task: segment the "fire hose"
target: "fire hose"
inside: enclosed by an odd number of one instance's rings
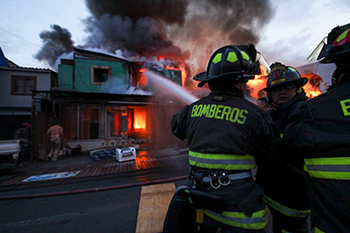
[[[122,185],[112,186],[103,187],[86,189],[77,190],[69,191],[65,191],[48,193],[34,194],[20,195],[6,196],[2,196],[1,195],[0,200],[4,200],[25,199],[30,199],[34,198],[51,197],[56,196],[71,195],[84,193],[95,192],[106,191],[125,188],[135,187],[149,185],[153,184],[157,184],[176,181],[186,179],[189,177],[187,176],[178,176],[180,177],[176,177],[164,179],[150,181],[139,183],[126,184]]]

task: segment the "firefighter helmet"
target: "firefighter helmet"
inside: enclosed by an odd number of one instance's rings
[[[248,53],[234,45],[229,45],[220,48],[214,52],[209,61],[206,72],[202,72],[196,75],[193,79],[202,82],[197,86],[202,87],[206,82],[223,77],[230,77],[234,78],[236,82],[246,82],[250,79],[254,79],[255,74],[260,74],[259,62],[254,62],[248,54]],[[255,59],[256,53],[255,46],[250,43],[250,51],[253,45],[255,52],[254,57]]]
[[[350,63],[350,23],[342,26],[338,26],[332,29],[332,31],[328,34],[327,39],[327,44],[324,45],[318,57],[318,59],[322,63]]]
[[[269,92],[279,86],[292,83],[296,85],[297,90],[299,89],[307,83],[308,79],[300,76],[299,72],[294,68],[289,66],[286,66],[278,62],[274,63],[270,66],[271,71],[267,78],[266,88],[263,89],[267,92]]]

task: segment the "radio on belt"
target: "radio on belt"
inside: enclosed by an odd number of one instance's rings
[[[116,148],[116,160],[120,162],[132,160],[135,160],[136,158],[136,149],[133,147],[126,147],[124,148]]]

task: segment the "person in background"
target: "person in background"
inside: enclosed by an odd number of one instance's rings
[[[50,152],[48,156],[51,160],[52,161],[57,161],[61,149],[62,143],[62,141],[64,137],[63,133],[63,129],[60,122],[58,122],[58,123],[50,127],[47,132],[47,136],[49,137],[51,148]]]
[[[316,55],[320,63],[335,63],[336,68],[332,76],[332,84],[328,92],[307,101],[303,103],[298,112],[291,117],[282,140],[283,146],[286,150],[290,164],[307,173],[306,180],[307,188],[311,210],[311,223],[313,232],[350,232],[350,199],[349,195],[350,189],[350,96],[350,24],[334,27],[327,37],[327,41],[324,41],[323,46]]]
[[[252,179],[252,171],[272,150],[275,140],[279,138],[278,130],[267,113],[245,98],[246,82],[260,72],[259,63],[256,59],[256,50],[253,44],[247,45],[230,45],[222,47],[215,51],[208,62],[207,71],[196,75],[194,79],[201,82],[197,85],[200,87],[207,83],[211,91],[209,95],[183,108],[180,113],[174,115],[171,124],[172,133],[181,140],[187,139],[189,150],[190,175],[186,187],[179,187],[169,207],[164,226],[163,232],[215,232],[219,229],[223,232],[263,232],[270,218],[270,212],[266,204],[263,200],[263,188]],[[184,199],[189,197],[191,201],[191,207],[195,209],[193,213],[182,208],[181,202],[186,203]],[[195,227],[191,226],[192,222]]]
[[[18,158],[16,162],[18,166],[23,166],[23,162],[25,158],[29,155],[29,147],[31,143],[29,136],[28,130],[32,127],[29,123],[23,123],[21,128],[16,131],[15,134],[15,139],[20,139],[20,144],[21,150],[19,154]]]
[[[284,162],[285,152],[284,148],[282,148],[278,159],[273,160],[269,163],[265,163],[258,167],[257,178],[257,182],[263,185],[265,193],[264,199],[269,206],[273,217],[273,233],[292,232],[303,232],[307,233],[309,231],[308,220],[310,210],[306,190],[305,177],[294,169],[290,167]],[[263,89],[266,91],[268,101],[271,106],[268,111],[273,120],[277,126],[282,137],[290,117],[294,115],[302,103],[308,99],[303,89],[308,80],[307,78],[302,78],[299,73],[295,68],[276,62],[270,66],[271,72],[267,77],[267,87]]]

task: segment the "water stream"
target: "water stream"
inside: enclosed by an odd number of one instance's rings
[[[143,74],[145,74],[149,81],[150,81],[157,86],[157,91],[165,91],[169,92],[182,100],[187,105],[188,105],[198,100],[198,98],[190,93],[185,89],[177,84],[166,78],[154,72],[150,71],[147,71]],[[163,90],[158,90],[158,89],[162,89]]]

